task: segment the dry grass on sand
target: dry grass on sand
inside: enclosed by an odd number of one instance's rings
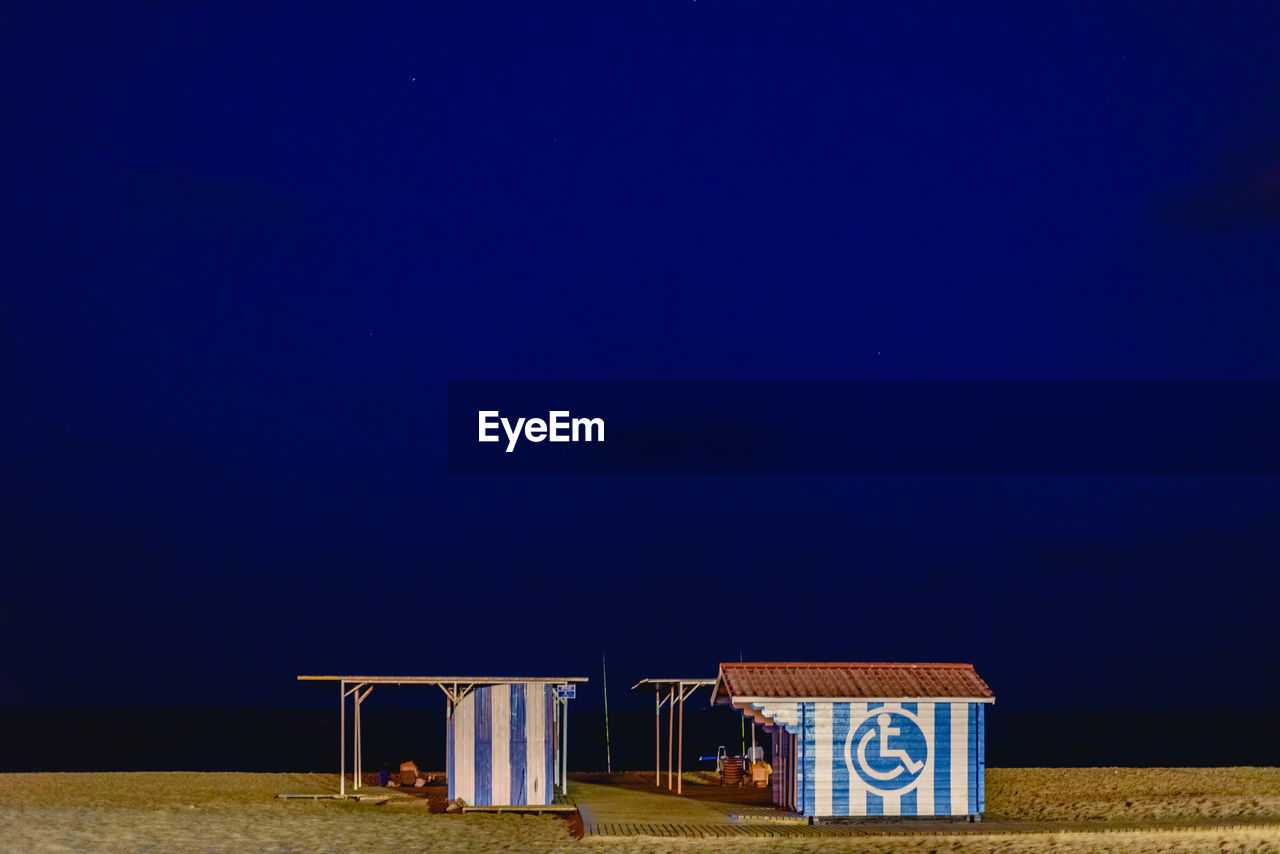
[[[1042,821],[1116,821],[1129,823],[1204,822],[1228,823],[1240,819],[1280,818],[1280,768],[1028,768],[1020,769],[987,769],[987,817]]]
[[[990,769],[987,776],[989,816],[1021,823],[1034,820],[1038,832],[1007,835],[985,832],[920,836],[788,839],[572,839],[566,818],[484,814],[444,815],[431,813],[424,799],[395,798],[381,806],[351,802],[279,800],[278,792],[324,792],[333,788],[334,776],[301,774],[176,773],[0,774],[0,851],[45,852],[78,851],[111,852],[278,852],[419,851],[642,852],[840,851],[979,852],[1280,852],[1280,769]]]

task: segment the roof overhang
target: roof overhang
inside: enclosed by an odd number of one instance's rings
[[[711,686],[716,683],[717,679],[675,678],[648,678],[639,681],[636,685],[632,686],[632,690],[638,690],[645,687],[658,688],[676,686]]]
[[[352,675],[300,675],[296,678],[301,681],[333,681],[360,682],[370,684],[461,684],[488,685],[522,683],[553,683],[557,684],[584,683],[588,681],[588,677],[513,676],[509,677],[475,676],[374,676]]]
[[[930,697],[908,696],[880,697],[834,697],[830,696],[816,697],[789,697],[725,697],[716,701],[720,704],[761,704],[783,702],[864,702],[887,703],[981,703],[994,704],[994,698],[986,697]]]
[[[631,690],[652,689],[658,694],[657,706],[659,709],[667,702],[682,704],[684,700],[693,695],[698,689],[712,686],[716,684],[717,679],[680,678],[649,678],[641,680],[633,686]],[[668,694],[665,698],[661,696],[664,691]]]
[[[456,703],[478,687],[522,683],[557,684],[584,683],[588,681],[588,677],[550,677],[546,676],[528,677],[456,676],[379,676],[357,675],[298,675],[298,681],[314,681],[339,682],[344,696],[353,692],[357,693],[357,699],[362,700],[377,684],[406,685],[410,684],[431,685],[439,687],[451,703]],[[364,694],[358,693],[367,687]],[[347,685],[355,686],[348,690]]]
[[[923,664],[894,662],[878,663],[850,662],[750,662],[728,662],[720,665],[713,689],[711,701],[713,705],[731,705],[752,717],[750,710],[753,705],[783,702],[916,702],[995,703],[995,697],[961,692],[945,695],[924,693],[871,695],[875,692],[858,695],[847,695],[835,693],[816,695],[805,692],[790,694],[779,693],[763,695],[757,693],[734,695],[726,678],[726,668],[778,668],[871,669],[894,669],[905,670],[939,668],[969,671],[978,690],[989,690],[969,665],[953,664]]]

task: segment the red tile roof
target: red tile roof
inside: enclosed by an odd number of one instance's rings
[[[943,663],[776,662],[722,662],[712,699],[722,702],[748,697],[765,698],[951,698],[994,699],[994,693],[977,674],[971,664]]]

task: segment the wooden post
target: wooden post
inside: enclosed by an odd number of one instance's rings
[[[796,805],[794,796],[796,781],[794,777],[794,768],[793,764],[795,752],[791,734],[787,734],[785,743],[787,751],[786,761],[785,776],[786,805],[788,809],[794,810]]]
[[[340,792],[340,796],[345,796],[345,681],[340,681]]]
[[[661,703],[659,690],[655,685],[655,786],[660,788],[660,709]]]
[[[364,756],[363,751],[361,710],[361,704],[373,690],[374,685],[370,684],[364,689],[362,694],[360,689],[365,683],[357,683],[353,693],[354,700],[353,765],[353,791],[362,788],[362,772]]]
[[[673,760],[672,753],[674,742],[674,726],[675,704],[674,695],[675,689],[673,685],[669,692],[668,702],[669,706],[668,764],[668,790],[673,789]]]
[[[677,760],[678,768],[676,777],[677,781],[677,794],[682,794],[682,765],[683,743],[683,705],[685,693],[682,685],[679,703],[679,746],[677,752]]]

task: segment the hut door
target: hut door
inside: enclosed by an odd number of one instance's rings
[[[796,811],[797,769],[796,757],[797,743],[796,736],[787,732],[783,727],[779,726],[771,734],[773,745],[773,803],[780,808]]]

